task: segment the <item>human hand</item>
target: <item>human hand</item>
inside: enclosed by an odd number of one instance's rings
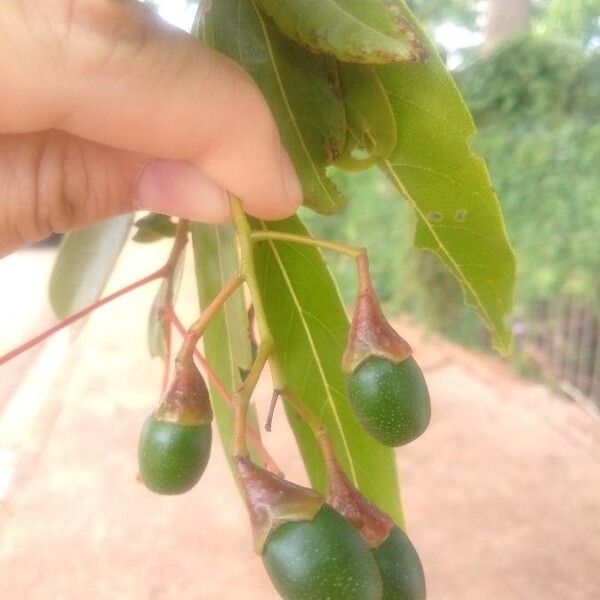
[[[224,222],[230,217],[225,190],[240,197],[248,213],[268,220],[292,215],[301,201],[301,188],[293,167],[281,144],[274,120],[256,85],[234,62],[166,24],[146,7],[131,0],[3,0],[0,4],[0,91],[2,98],[0,124],[0,256],[54,233],[82,227],[103,218],[140,208],[205,222]]]

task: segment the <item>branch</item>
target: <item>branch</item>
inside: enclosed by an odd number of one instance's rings
[[[233,396],[229,393],[224,385],[205,359],[197,349],[194,352],[194,356],[205,372],[209,381],[221,396],[230,409],[234,410],[235,404]],[[253,429],[251,425],[246,424],[246,434],[248,439],[257,452],[268,469],[272,472],[278,475],[282,475],[282,472],[263,444],[257,432]],[[177,316],[171,308],[167,308],[165,312],[165,318],[171,321],[182,336],[185,336],[186,332],[185,328]]]
[[[151,274],[117,291],[60,321],[55,325],[0,357],[0,365],[5,364],[20,354],[28,350],[64,328],[85,317],[106,304],[140,287],[158,279],[164,278],[171,279],[180,256],[187,244],[188,222],[182,219],[178,225],[176,236],[169,256],[163,267]]]

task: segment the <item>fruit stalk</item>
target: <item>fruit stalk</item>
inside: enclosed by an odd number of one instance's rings
[[[198,342],[210,321],[222,307],[224,304],[243,283],[245,278],[240,273],[231,279],[220,291],[202,313],[198,320],[190,327],[186,333],[181,347],[176,358],[176,364],[182,364],[192,356]]]
[[[228,406],[233,410],[235,405],[235,400],[204,357],[196,348],[193,355],[205,372],[210,383],[212,384]],[[281,470],[262,442],[258,434],[248,422],[246,425],[246,436],[250,443],[254,448],[268,469],[274,474],[281,475]],[[184,336],[186,331],[183,325],[173,310],[169,308],[166,315],[167,319],[172,322],[180,334]]]
[[[236,228],[240,253],[240,269],[248,287],[252,301],[257,326],[260,336],[261,342],[273,348],[274,344],[261,295],[255,268],[254,261],[252,238],[253,234],[240,202],[236,197],[232,196],[230,198],[235,228]],[[275,389],[282,389],[286,386],[280,365],[275,354],[271,352],[268,360]]]
[[[329,240],[312,238],[307,236],[282,232],[267,232],[251,232],[250,237],[251,243],[270,240],[277,241],[282,241],[313,246],[333,251],[356,259],[365,253],[365,249],[361,247],[334,242]]]
[[[246,441],[247,423],[247,412],[251,396],[258,382],[258,380],[272,352],[272,345],[268,342],[261,342],[258,348],[257,355],[253,364],[241,387],[234,395],[234,431],[232,449],[232,453],[233,457],[249,457]]]

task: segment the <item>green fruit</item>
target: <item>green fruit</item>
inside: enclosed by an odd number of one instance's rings
[[[263,558],[266,568],[275,587],[284,600],[382,600],[382,583],[374,558],[360,536],[347,521],[326,503],[311,521],[288,522],[274,531],[268,539],[263,552]]]
[[[179,494],[188,491],[198,482],[206,467],[210,454],[212,433],[210,424],[194,425],[182,425],[156,420],[152,414],[146,421],[141,432],[138,449],[138,455],[140,474],[144,483],[150,490],[162,494]]]
[[[418,555],[408,536],[396,526],[386,541],[373,551],[383,582],[383,593],[382,600],[426,600],[426,590],[425,579],[422,565]]]
[[[412,356],[398,363],[377,357],[371,358],[358,366],[348,379],[348,390],[350,403],[357,418],[366,430],[384,445],[397,446],[405,444],[415,439],[423,433],[429,424],[431,411],[429,396],[426,383],[420,368]]]

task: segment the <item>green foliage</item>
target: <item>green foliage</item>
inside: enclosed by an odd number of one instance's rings
[[[373,69],[357,67],[349,64],[339,63],[338,68],[348,127],[348,132],[343,154],[335,163],[338,168],[352,170],[362,170],[391,155],[397,144],[397,132],[394,112],[389,98],[376,73]]]
[[[413,29],[396,5],[386,0],[304,0],[300,3],[296,0],[256,0],[256,4],[267,14],[272,17],[281,31],[292,39],[318,53],[330,54],[342,61],[369,64],[384,64],[395,62],[418,60],[422,57],[423,47]]]
[[[475,129],[470,115],[454,83],[432,45],[428,41],[409,11],[398,2],[398,11],[421,36],[427,51],[427,59],[421,63],[390,64],[378,67],[347,65],[341,69],[343,98],[348,114],[348,138],[352,150],[357,148],[370,153],[395,187],[410,204],[416,216],[414,245],[437,255],[460,283],[466,302],[477,311],[491,332],[494,346],[505,353],[510,348],[511,334],[503,322],[512,305],[515,260],[506,235],[497,199],[491,187],[485,164],[469,148],[469,139]],[[363,100],[367,91],[376,90],[377,101],[371,105]],[[388,98],[387,112],[380,109],[380,91]],[[347,163],[347,150],[342,164]],[[388,130],[392,133],[387,137],[383,134]]]
[[[335,170],[332,175],[343,193],[349,200],[343,211],[333,218],[327,218],[304,209],[301,214],[313,235],[320,238],[335,239],[349,244],[367,247],[369,251],[371,273],[376,285],[377,295],[382,302],[395,309],[406,308],[410,302],[410,292],[406,286],[410,286],[410,281],[406,276],[409,257],[413,254],[412,241],[414,219],[409,207],[385,177],[375,169],[359,173],[347,173]],[[345,257],[327,252],[326,259],[334,274],[345,304],[351,306],[357,294],[355,265]],[[381,223],[386,223],[383,236]]]
[[[485,165],[469,150],[468,139],[474,130],[472,120],[449,74],[408,10],[399,1],[393,10],[396,16],[420,34],[429,55],[425,63],[388,65],[376,68],[355,66],[344,68],[344,81],[354,77],[353,97],[348,99],[349,106],[356,106],[352,99],[360,96],[360,86],[371,91],[374,81],[387,96],[391,110],[389,128],[401,133],[394,147],[373,143],[364,149],[389,152],[378,162],[394,185],[410,203],[416,214],[415,245],[436,253],[460,282],[467,302],[477,310],[491,331],[495,346],[505,351],[509,348],[511,335],[504,325],[504,318],[511,308],[514,276],[514,257],[507,240],[496,197],[491,189]],[[321,169],[341,152],[340,128],[349,124],[348,136],[362,141],[371,130],[381,131],[380,112],[362,104],[361,120],[340,118],[338,100],[331,90],[331,77],[326,78],[327,63],[284,38],[260,12],[255,3],[225,0],[212,7],[205,24],[206,40],[242,64],[256,80],[270,103],[297,165],[303,164],[300,170],[305,190],[310,190],[308,204],[327,213],[339,207],[332,191],[334,186]],[[310,46],[312,38],[309,30],[299,26],[295,31],[296,39]],[[317,117],[321,124],[312,125]],[[268,4],[272,13],[275,5]]]
[[[337,212],[344,201],[335,186],[325,173],[325,167],[341,150],[345,142],[346,122],[335,75],[326,59],[308,51],[288,40],[258,8],[253,0],[221,0],[214,3],[205,21],[202,34],[207,43],[232,58],[247,70],[262,90],[278,123],[283,142],[290,154],[302,183],[306,203],[317,211],[327,213]]]
[[[392,451],[382,446],[366,433],[354,417],[346,397],[346,385],[341,369],[341,362],[348,331],[348,322],[345,310],[326,266],[316,248],[281,242],[264,242],[256,247],[256,267],[264,305],[281,367],[289,386],[314,414],[318,416],[331,433],[339,459],[354,484],[370,498],[376,499],[378,505],[398,523],[402,523],[402,515],[398,494],[398,485]],[[313,485],[321,492],[326,491],[324,463],[312,433],[306,424],[292,410],[288,415]],[[302,234],[307,232],[297,218],[279,222],[254,222],[255,229]]]
[[[593,302],[597,301],[599,290],[597,274],[600,270],[600,206],[598,202],[600,185],[600,85],[600,55],[587,55],[573,46],[560,41],[532,36],[505,45],[486,59],[472,66],[460,76],[460,82],[477,120],[483,124],[473,143],[487,160],[502,201],[508,228],[520,258],[519,298],[522,305],[561,293],[573,293]]]
[[[357,174],[337,171],[332,175],[349,201],[343,211],[333,219],[304,210],[302,216],[314,236],[335,239],[356,245],[363,245],[369,248],[370,270],[375,283],[377,294],[389,314],[409,313],[417,319],[461,342],[489,348],[489,338],[483,335],[480,323],[472,311],[464,305],[460,287],[455,279],[433,254],[415,249],[412,244],[414,217],[410,208],[382,174],[376,169]],[[344,257],[328,254],[327,259],[346,305],[350,306],[354,301],[356,293],[356,277],[354,265]],[[386,224],[382,235],[381,222]]]
[[[517,304],[522,308],[533,307],[538,300],[569,292],[597,305],[600,295],[597,273],[600,269],[600,205],[598,201],[600,182],[600,53],[585,54],[569,43],[536,38],[515,40],[459,75],[459,82],[481,127],[471,144],[486,158],[502,205],[511,239],[519,258]],[[423,321],[463,342],[484,346],[481,329],[462,306],[456,284],[429,254],[412,251],[409,242],[413,219],[404,205],[380,201],[394,194],[373,170],[359,175],[336,173],[338,184],[349,200],[346,209],[334,220],[311,215],[304,217],[315,235],[341,238],[356,244],[364,243],[370,248],[371,266],[380,296],[388,305],[388,313],[408,311]],[[345,300],[351,303],[355,288],[351,266],[341,259],[332,259],[331,263]],[[385,236],[381,235],[376,222],[386,222]]]
[[[414,242],[417,247],[435,253],[461,284],[466,302],[477,311],[492,334],[493,345],[500,351],[508,352],[512,337],[503,320],[512,308],[515,272],[515,258],[508,240],[497,198],[492,188],[484,162],[470,150],[469,139],[476,129],[459,93],[441,61],[430,46],[431,58],[420,69],[411,64],[380,67],[378,71],[394,107],[397,128],[401,133],[398,144],[393,154],[381,164],[381,168],[411,205],[417,215]]]
[[[530,0],[531,30],[536,33],[546,33],[554,37],[570,38],[581,46],[587,46],[592,40],[600,35],[600,0]],[[407,0],[407,4],[420,20],[432,28],[445,23],[451,23],[465,28],[471,31],[482,31],[485,20],[481,18],[485,8],[479,0]]]
[[[252,352],[248,334],[249,327],[243,291],[239,289],[226,303],[223,308],[210,322],[203,336],[204,351],[209,362],[223,384],[231,391],[238,389],[242,381],[242,372],[248,372],[252,363]],[[231,226],[216,226],[200,224],[191,224],[191,230],[200,310],[204,309],[239,270],[235,233]],[[233,421],[231,417],[231,408],[212,384],[210,390],[211,402],[221,439],[226,448],[230,447],[233,434]],[[255,454],[250,446],[253,460],[261,465],[261,458]],[[253,409],[250,416],[252,423],[256,426],[255,414]]]
[[[65,237],[53,268],[49,286],[50,303],[57,317],[63,318],[96,301],[100,296],[113,270],[128,236],[133,219],[132,215],[125,215],[97,223],[87,228],[70,233]]]
[[[509,129],[497,125],[484,128],[477,143],[487,159],[497,188],[502,195],[506,221],[518,254],[521,258],[518,282],[520,303],[531,304],[537,300],[569,292],[596,303],[599,298],[598,274],[600,270],[600,205],[599,201],[600,177],[600,124],[590,124],[587,119],[572,117],[550,127],[543,123]]]
[[[176,225],[170,217],[153,213],[149,213],[134,223],[137,230],[132,239],[137,242],[142,243],[151,243],[165,238],[174,237],[176,230]]]
[[[502,45],[488,57],[477,62],[458,75],[458,81],[467,102],[474,114],[480,127],[484,126],[490,121],[512,122],[555,118],[566,113],[573,101],[572,93],[574,83],[586,61],[586,57],[574,43],[535,36],[526,36]]]
[[[597,122],[600,115],[600,50],[589,55],[583,65],[574,78],[571,90],[571,112],[580,114],[586,118]]]
[[[580,40],[583,44],[587,44],[594,38],[600,36],[600,0],[550,0],[547,10],[540,20],[540,25],[543,31],[556,35],[556,34]]]
[[[460,281],[470,302],[475,305],[495,334],[497,346],[507,348],[509,335],[502,325],[512,297],[513,259],[483,164],[469,150],[467,141],[474,127],[459,94],[431,46],[427,63],[416,65],[391,65],[379,68],[343,66],[344,89],[340,90],[331,61],[310,53],[286,39],[252,1],[222,0],[209,10],[203,29],[206,41],[239,62],[251,74],[265,94],[300,173],[310,206],[326,213],[339,209],[339,196],[324,167],[340,154],[349,124],[354,148],[380,153],[377,157],[394,185],[406,195],[417,215],[416,244],[437,253]],[[340,458],[354,483],[399,521],[401,517],[392,455],[364,433],[354,420],[345,398],[345,385],[339,368],[348,322],[333,283],[314,248],[299,248],[280,243],[259,245],[256,255],[257,270],[267,315],[284,375],[291,388],[331,430]],[[293,412],[288,414],[313,484],[319,489],[324,489],[323,463],[311,433]],[[360,148],[372,132],[383,130],[375,108],[364,101],[375,80],[388,107],[387,124],[394,136],[375,136],[376,143]],[[276,224],[255,223],[256,227],[279,230],[304,231],[294,220]],[[393,10],[417,32],[420,28],[400,1]],[[309,31],[298,27],[295,38],[310,47]],[[341,100],[359,109],[346,121]],[[378,219],[374,227],[381,228],[383,205],[377,202]],[[483,252],[473,242],[484,238],[488,248]],[[353,89],[353,99],[343,96],[345,90]],[[457,167],[463,177],[459,184],[455,178]]]

